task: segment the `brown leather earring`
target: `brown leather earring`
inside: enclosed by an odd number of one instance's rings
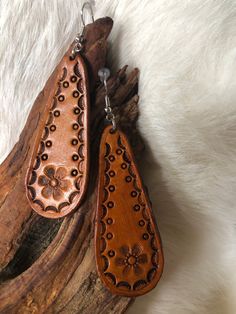
[[[142,295],[154,288],[159,280],[163,270],[163,255],[160,237],[151,209],[150,202],[146,193],[130,146],[126,136],[117,126],[108,95],[107,86],[107,80],[110,74],[109,69],[100,69],[99,74],[101,80],[104,84],[106,92],[105,103],[106,120],[111,124],[105,127],[101,139],[99,157],[99,180],[95,230],[96,263],[98,272],[104,284],[112,293],[120,295],[133,297]]]
[[[89,92],[87,68],[83,56],[83,47],[85,39],[83,34],[85,25],[83,15],[83,10],[88,3],[85,3],[82,8],[81,15],[83,26],[83,31],[76,37],[74,47],[63,58],[57,67],[54,74],[54,79],[44,87],[51,92],[45,102],[45,109],[43,114],[40,118],[38,131],[38,135],[34,144],[35,149],[32,154],[26,180],[27,197],[32,208],[39,214],[45,217],[52,218],[60,218],[70,213],[78,207],[83,199],[87,187],[89,166]],[[94,21],[91,6],[89,6],[92,16],[93,23]]]

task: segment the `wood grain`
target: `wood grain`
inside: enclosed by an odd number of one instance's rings
[[[43,108],[44,101],[50,92],[49,86],[56,80],[57,68],[49,79],[44,90],[40,93],[33,106],[19,140],[7,158],[0,167],[0,284],[0,313],[104,313],[123,313],[131,303],[131,299],[111,295],[98,278],[95,265],[93,237],[94,237],[94,212],[96,205],[97,156],[100,133],[103,128],[104,90],[97,82],[97,70],[106,64],[107,46],[107,39],[113,24],[111,18],[104,18],[98,20],[93,24],[87,26],[85,35],[87,39],[84,53],[90,80],[90,88],[95,89],[91,96],[91,153],[93,157],[91,161],[91,172],[87,195],[82,206],[72,215],[66,218],[52,220],[41,217],[32,211],[27,200],[24,183],[36,134]],[[136,152],[140,154],[143,149],[143,145],[135,126],[138,114],[137,102],[138,69],[134,69],[128,74],[125,66],[107,81],[111,99],[118,116],[121,127],[129,131],[130,142],[136,144]]]

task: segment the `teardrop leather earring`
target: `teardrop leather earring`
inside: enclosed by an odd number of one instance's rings
[[[105,103],[106,120],[112,124],[107,126],[104,130],[101,139],[99,157],[99,175],[98,198],[96,217],[95,235],[96,257],[97,270],[103,282],[112,293],[125,296],[135,297],[146,293],[155,287],[161,276],[163,269],[163,255],[160,238],[154,218],[152,214],[150,202],[146,193],[130,146],[125,134],[117,127],[114,115],[112,111],[109,98],[107,92],[107,80],[110,74],[108,69],[100,69],[99,74],[101,80],[104,84],[106,92]]]
[[[87,69],[83,57],[83,46],[85,41],[84,34],[84,10],[87,5],[90,10],[94,22],[91,5],[85,2],[81,11],[81,15],[83,26],[82,32],[76,37],[74,46],[71,52],[66,54],[58,66],[55,74],[55,78],[50,87],[50,93],[45,105],[45,109],[42,117],[40,117],[41,123],[39,123],[38,135],[35,142],[35,148],[31,157],[31,161],[26,179],[27,196],[31,206],[37,213],[43,216],[51,218],[57,218],[62,217],[70,213],[77,208],[80,204],[86,191],[89,168],[89,92]]]

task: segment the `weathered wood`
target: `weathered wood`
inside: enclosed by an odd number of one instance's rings
[[[104,89],[95,82],[98,69],[106,64],[107,39],[112,27],[112,20],[108,18],[103,18],[86,27],[86,39],[85,56],[88,64],[92,85],[97,88],[91,96],[92,101],[91,116],[91,156],[95,156],[91,161],[90,180],[86,199],[77,212],[65,219],[52,220],[41,217],[33,213],[27,202],[24,183],[32,145],[42,110],[43,99],[48,95],[50,83],[55,78],[56,70],[49,79],[46,87],[39,95],[30,113],[25,127],[18,142],[0,168],[0,284],[0,313],[105,313],[123,313],[131,302],[131,298],[123,298],[111,295],[101,283],[97,276],[94,257],[94,246],[93,242],[94,230],[94,212],[96,205],[97,154],[100,134],[103,127]],[[114,109],[117,113],[121,126],[128,131],[130,140],[136,144],[136,150],[141,151],[143,146],[135,127],[138,113],[137,105],[138,101],[137,91],[138,77],[138,70],[134,69],[129,75],[126,66],[107,81]]]

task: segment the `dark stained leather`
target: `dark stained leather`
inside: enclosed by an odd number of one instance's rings
[[[103,133],[100,146],[99,169],[99,178],[98,201],[96,216],[95,240],[96,250],[96,260],[98,272],[103,282],[112,293],[125,296],[135,297],[146,293],[155,287],[161,276],[163,269],[163,255],[160,237],[151,210],[150,202],[144,188],[129,144],[124,134],[119,129],[112,133],[111,126],[107,126]]]

